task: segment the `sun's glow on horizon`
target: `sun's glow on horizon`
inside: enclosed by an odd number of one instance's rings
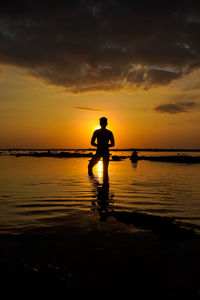
[[[16,68],[9,66],[0,66],[1,109],[0,126],[1,130],[0,135],[0,149],[13,148],[54,148],[79,149],[91,148],[91,138],[94,131],[100,128],[99,119],[104,115],[108,120],[108,124],[107,129],[112,131],[115,139],[115,148],[121,149],[126,148],[199,148],[200,111],[197,96],[200,92],[200,88],[190,92],[189,98],[197,104],[191,111],[174,114],[164,113],[158,113],[154,108],[162,103],[171,103],[171,99],[180,99],[181,95],[186,100],[186,96],[182,91],[183,87],[197,84],[199,74],[195,73],[169,86],[155,88],[145,91],[139,89],[131,93],[126,92],[116,93],[104,93],[102,99],[102,93],[84,94],[74,96],[63,92],[57,87],[46,85],[39,80],[29,76],[21,75],[20,68]],[[80,109],[82,107],[96,107],[98,110]],[[74,106],[81,107],[75,109]]]

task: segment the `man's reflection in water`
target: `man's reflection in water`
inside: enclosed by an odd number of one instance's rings
[[[114,210],[114,195],[110,193],[109,188],[109,181],[108,174],[103,173],[103,180],[102,179],[102,173],[101,162],[99,162],[98,177],[95,177],[92,172],[89,173],[89,177],[93,184],[94,199],[92,202],[92,210],[98,212],[100,217],[100,221],[106,221],[109,216],[113,217],[119,222],[125,224],[129,226],[132,225],[140,230],[145,229],[150,230],[160,238],[175,239],[180,239],[182,240],[191,238],[196,237],[196,233],[193,230],[184,228],[176,222],[175,218],[171,217],[155,215],[141,212],[133,211]],[[136,163],[132,164],[133,168],[137,167]],[[104,181],[102,183],[100,181]]]
[[[98,212],[100,217],[100,221],[106,221],[108,216],[114,211],[114,204],[113,206],[114,200],[114,194],[111,194],[109,188],[109,179],[108,174],[103,173],[103,181],[101,184],[100,179],[100,175],[99,177],[95,177],[93,173],[94,172],[89,172],[89,177],[93,184],[94,190],[93,188],[94,195],[95,193],[95,198],[92,202],[92,210]]]
[[[137,169],[138,163],[139,162],[131,162],[133,169]]]

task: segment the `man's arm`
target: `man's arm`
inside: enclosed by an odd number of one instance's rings
[[[111,132],[109,140],[110,140],[110,143],[108,145],[109,147],[113,147],[115,144],[114,137],[112,133],[113,132]]]
[[[94,132],[91,140],[91,145],[97,147],[97,143],[95,143],[96,137],[96,132]]]

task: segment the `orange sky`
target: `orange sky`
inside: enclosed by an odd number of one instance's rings
[[[125,1],[121,0],[93,1],[89,0],[65,1],[23,1],[15,2],[10,0],[2,2],[0,23],[0,148],[89,148],[92,132],[98,125],[100,116],[108,117],[108,128],[113,131],[116,142],[116,148],[200,148],[200,45],[199,41],[200,31],[200,8],[197,2],[192,0],[172,1]]]
[[[12,66],[0,65],[0,144],[0,148],[89,148],[91,136],[94,130],[98,126],[99,118],[105,115],[108,119],[108,129],[113,131],[116,142],[116,148],[144,147],[161,148],[167,147],[200,148],[200,103],[199,99],[200,89],[192,89],[188,91],[188,87],[198,82],[200,73],[196,71],[167,85],[155,87],[146,90],[141,87],[131,91],[126,89],[116,92],[105,92],[77,94],[71,94],[63,88],[50,85],[41,80],[28,75],[24,69]],[[172,100],[176,103],[195,102],[194,106],[186,108],[185,112],[170,113],[154,109],[162,104],[170,104]]]

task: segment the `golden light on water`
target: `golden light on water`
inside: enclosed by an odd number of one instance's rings
[[[103,162],[104,161],[100,160],[97,165],[98,174],[98,178],[101,179],[103,175]]]

